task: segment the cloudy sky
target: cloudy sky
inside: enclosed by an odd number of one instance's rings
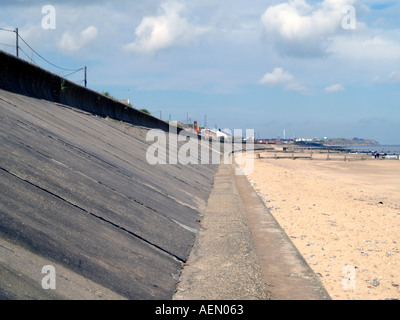
[[[99,92],[106,91],[120,99],[129,98],[134,107],[149,109],[156,117],[187,122],[187,117],[209,127],[237,129],[254,129],[258,137],[272,138],[282,136],[285,128],[286,137],[374,138],[383,144],[400,144],[400,2],[389,0],[262,0],[216,0],[76,1],[54,1],[0,0],[0,28],[13,30],[17,27],[22,38],[35,50],[54,65],[67,69],[88,68],[88,87]],[[65,75],[71,72],[56,68],[35,55],[22,42],[20,56],[53,72]],[[15,33],[0,30],[0,49],[14,53]],[[75,81],[84,80],[81,71],[69,77]],[[55,8],[54,16],[45,5],[51,4]]]

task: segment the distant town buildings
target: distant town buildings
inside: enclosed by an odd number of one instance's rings
[[[191,133],[195,133],[202,136],[206,139],[215,139],[219,140],[224,139],[233,139],[232,134],[231,136],[230,132],[225,132],[224,130],[213,128],[212,129],[198,126],[196,121],[192,124],[186,124],[182,122],[177,123],[178,127],[182,128],[186,131],[190,132]],[[237,138],[242,139],[242,137],[234,137]]]
[[[223,140],[229,139],[233,141],[239,140],[252,142],[259,144],[281,144],[306,143],[314,143],[323,142],[329,139],[327,137],[319,138],[316,137],[312,138],[307,138],[303,137],[290,139],[277,137],[278,138],[266,138],[261,139],[253,137],[233,137],[230,132],[226,132],[220,129],[214,128],[199,127],[196,121],[190,124],[181,122],[177,122],[178,127],[182,128],[186,131],[203,136],[206,139],[220,140],[225,139]],[[285,130],[284,133],[285,136]]]
[[[319,139],[315,138],[297,138],[293,140],[296,142],[312,142],[319,141]]]

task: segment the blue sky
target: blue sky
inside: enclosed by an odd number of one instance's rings
[[[186,121],[187,117],[203,126],[205,118],[209,127],[236,129],[254,129],[257,136],[271,138],[282,136],[285,128],[286,137],[354,137],[375,139],[384,144],[400,144],[400,3],[396,1],[354,0],[286,0],[276,1],[202,0],[182,1],[176,0],[118,1],[36,1],[15,0],[0,2],[0,28],[19,29],[20,35],[41,55],[56,65],[70,69],[88,67],[88,87],[100,92],[106,91],[120,99],[129,98],[134,107],[147,109],[166,120]],[[22,42],[20,56],[56,73],[65,74],[69,73],[50,65],[36,56]],[[0,31],[0,49],[14,53],[15,33]],[[55,29],[43,28],[42,20],[48,16],[41,9],[49,4],[55,7]],[[79,72],[70,77],[76,81],[83,81],[83,73]],[[342,11],[346,5],[354,9],[354,15],[349,11]],[[354,22],[354,29],[347,28]]]

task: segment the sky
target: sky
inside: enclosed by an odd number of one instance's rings
[[[87,66],[87,87],[98,92],[107,92],[119,99],[129,99],[134,108],[144,108],[163,120],[196,121],[201,126],[224,129],[254,129],[257,138],[265,138],[294,137],[363,138],[374,139],[383,144],[400,144],[400,1],[380,0],[262,0],[190,0],[102,1],[53,0],[48,1],[0,0],[0,28],[10,30],[19,29],[19,35],[42,57],[38,56],[20,40],[20,57],[79,83],[84,79],[83,70],[70,75],[71,71]],[[15,32],[0,30],[0,49],[15,54]]]

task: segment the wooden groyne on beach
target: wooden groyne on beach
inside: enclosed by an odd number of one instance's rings
[[[346,151],[330,149],[324,149],[292,147],[290,148],[284,147],[282,148],[278,148],[266,150],[254,150],[256,160],[257,159],[291,159],[295,160],[299,159],[312,160],[320,160],[343,161],[354,161],[377,160],[399,160],[399,156],[388,158],[384,156],[375,157],[374,155],[366,153],[351,153]]]

